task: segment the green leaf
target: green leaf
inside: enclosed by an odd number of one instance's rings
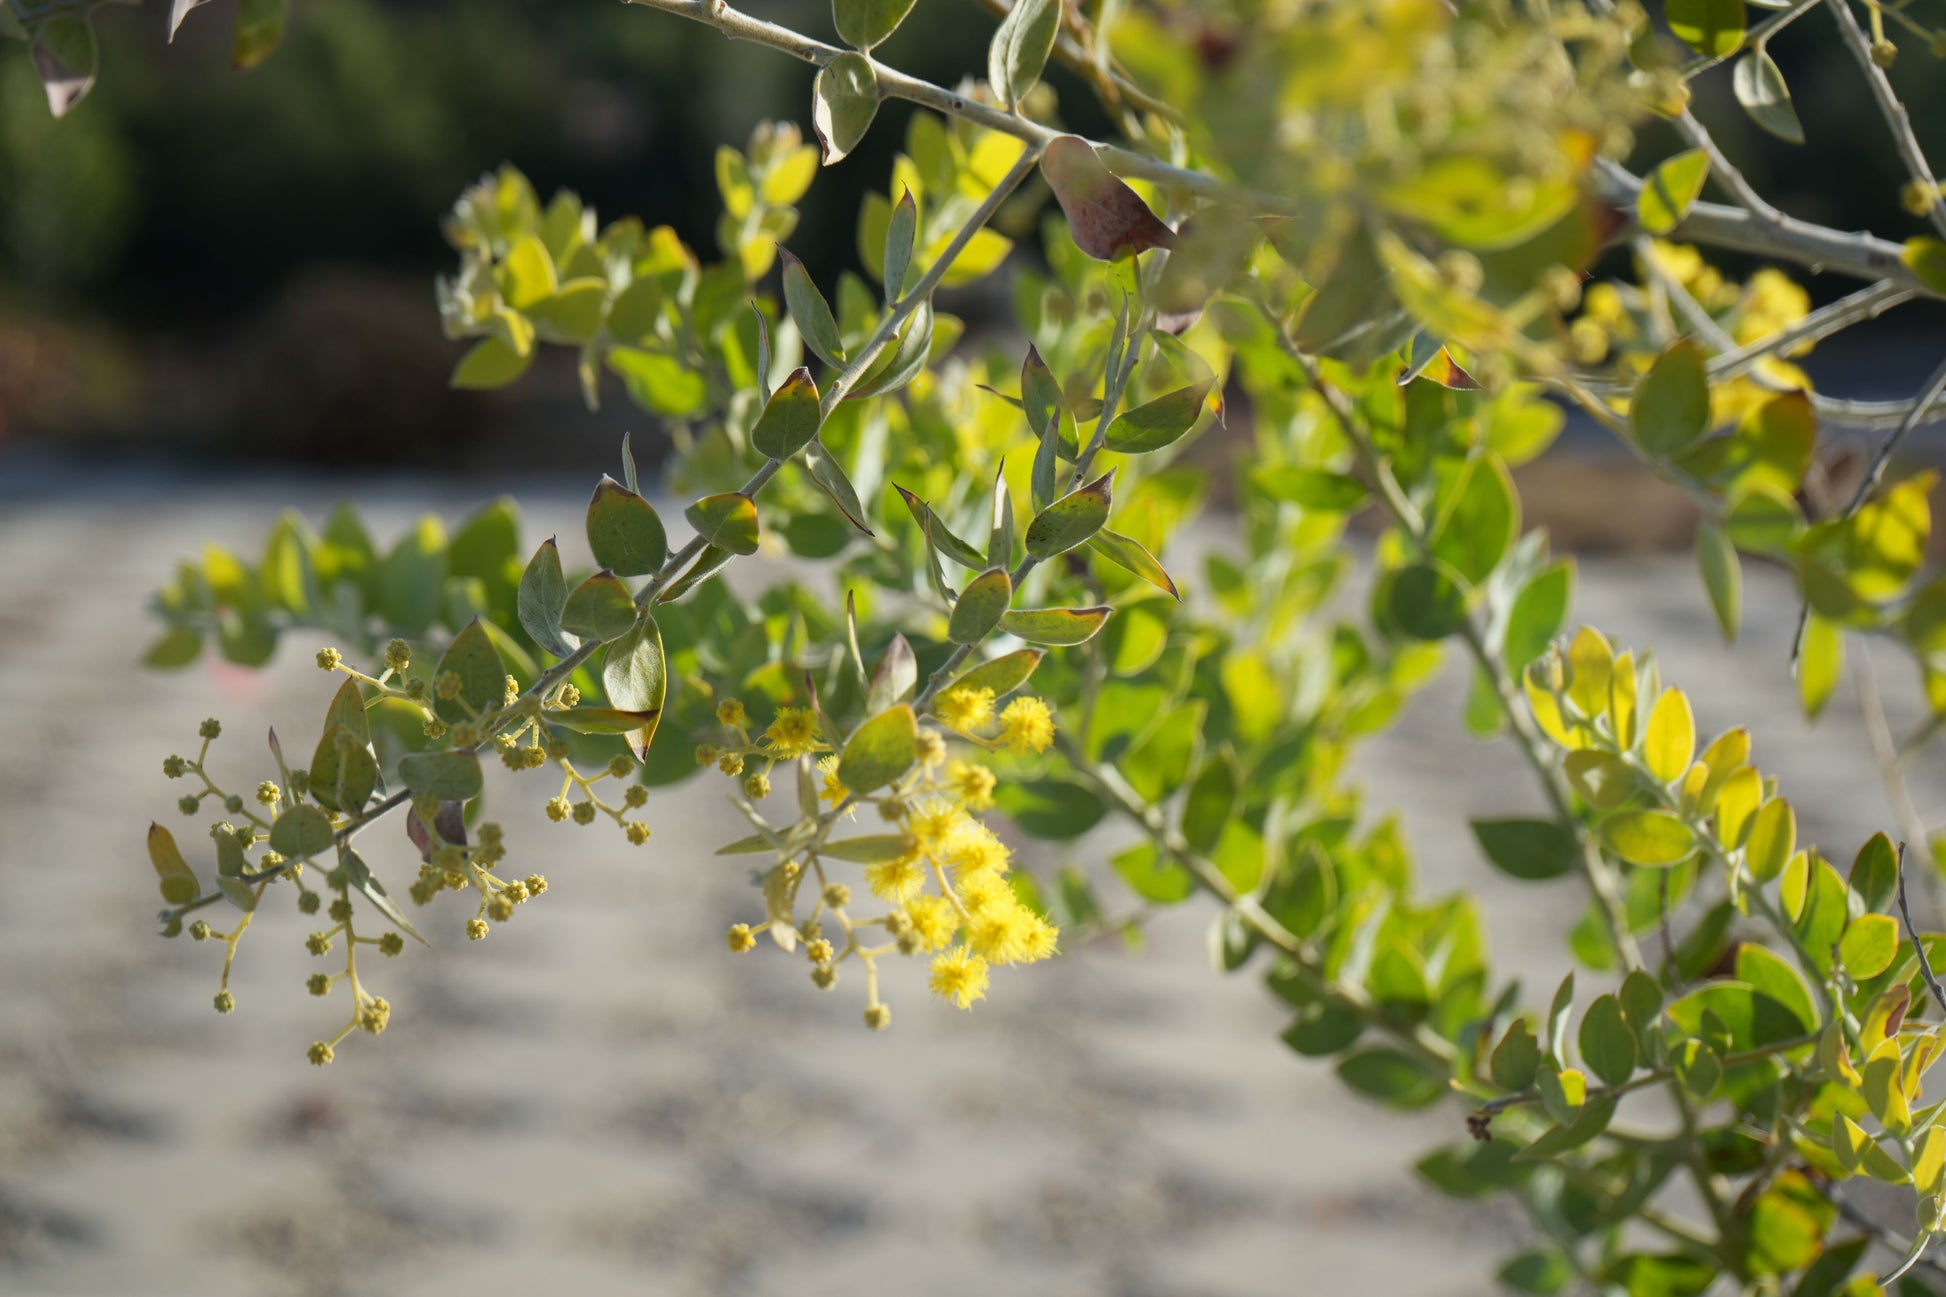
[[[1600,830],[1604,845],[1630,863],[1647,867],[1663,867],[1683,861],[1695,850],[1696,840],[1690,828],[1676,816],[1657,810],[1620,811],[1601,822]]]
[[[988,80],[1002,108],[1013,108],[1038,81],[1056,41],[1062,19],[1062,0],[1015,0],[991,41],[988,57]]]
[[[1604,1291],[1613,1291],[1641,1297],[1702,1297],[1718,1279],[1719,1272],[1715,1265],[1681,1254],[1644,1254],[1622,1256],[1603,1272]]]
[[[622,577],[641,576],[657,571],[669,556],[665,529],[653,507],[643,498],[604,473],[586,511],[586,532],[590,548],[598,565]]]
[[[1572,593],[1573,567],[1569,560],[1560,560],[1541,570],[1523,585],[1509,612],[1503,653],[1507,666],[1516,675],[1541,654],[1564,626]]]
[[[562,626],[568,632],[584,639],[604,642],[622,635],[633,627],[639,614],[627,585],[606,570],[591,575],[568,595],[562,614]]]
[[[1042,510],[1030,523],[1025,536],[1025,545],[1028,553],[1043,561],[1081,545],[1097,534],[1105,523],[1112,504],[1112,481],[1114,474],[1112,470],[1096,480],[1062,497]]]
[[[1675,230],[1702,191],[1709,169],[1708,156],[1698,149],[1676,155],[1661,164],[1645,179],[1637,199],[1637,219],[1643,231],[1655,235],[1666,235]],[[1727,0],[1740,7],[1741,0]]]
[[[627,743],[638,760],[644,760],[665,706],[667,666],[660,630],[653,616],[645,616],[629,630],[605,649],[601,680],[611,706],[642,718],[627,733]]]
[[[1498,1277],[1502,1284],[1517,1292],[1547,1297],[1567,1291],[1574,1281],[1576,1271],[1568,1258],[1557,1249],[1523,1252],[1499,1268]]]
[[[391,627],[408,638],[423,635],[437,616],[447,571],[446,534],[437,517],[426,515],[395,545],[377,572],[378,611]]]
[[[1649,453],[1668,457],[1688,448],[1704,434],[1709,424],[1710,396],[1702,352],[1693,340],[1683,338],[1670,344],[1636,385],[1631,402],[1630,417],[1636,438]]]
[[[823,166],[831,166],[846,157],[865,136],[877,111],[880,98],[876,75],[871,60],[862,54],[846,52],[832,59],[815,76],[813,90],[813,125],[821,145]]]
[[[1636,1034],[1646,1058],[1655,1023],[1660,1015],[1663,999],[1661,988],[1654,977],[1643,970],[1633,970],[1625,979],[1617,996],[1628,1023]]]
[[[606,360],[608,367],[621,378],[632,400],[646,410],[673,419],[685,419],[701,414],[708,403],[708,389],[705,377],[674,355],[627,346],[614,346],[607,351]]]
[[[1083,643],[1094,637],[1108,619],[1112,610],[1106,606],[1080,609],[1038,609],[1009,611],[1001,618],[1000,628],[1007,633],[1032,643],[1054,646],[1071,646]]]
[[[152,822],[148,831],[147,846],[163,900],[172,907],[195,900],[200,891],[200,885],[194,872],[183,857],[169,829]]]
[[[889,304],[897,302],[903,293],[915,245],[917,225],[917,208],[909,188],[902,190],[900,201],[893,208],[888,221],[885,240],[883,279],[885,300]]]
[[[1867,912],[1882,911],[1890,905],[1896,894],[1898,863],[1896,851],[1886,833],[1878,832],[1864,844],[1854,861],[1849,878],[1849,888],[1859,895]]]
[[[866,864],[880,863],[895,859],[912,849],[912,838],[904,833],[861,836],[827,842],[817,849],[818,854],[826,858]]]
[[[1031,344],[1021,370],[1021,406],[1036,437],[1043,437],[1054,427],[1063,408],[1062,393],[1059,383],[1036,349]]]
[[[308,772],[310,796],[327,810],[355,813],[363,807],[377,786],[379,771],[376,760],[367,747],[368,738],[342,724],[328,724],[312,757]],[[361,729],[364,718],[361,704],[359,718]],[[347,681],[347,687],[355,688],[355,683]]]
[[[895,488],[931,543],[941,554],[964,567],[982,571],[987,565],[986,557],[952,532],[929,506],[917,496],[894,483]]]
[[[347,847],[340,852],[340,864],[349,876],[352,883],[393,925],[422,944],[429,944],[392,901],[381,882],[373,875],[367,865],[354,849]]]
[[[1389,583],[1389,607],[1392,619],[1407,635],[1420,640],[1436,641],[1454,634],[1467,623],[1467,593],[1459,578],[1446,565],[1435,560],[1407,566],[1394,573]]]
[[[841,38],[855,50],[868,50],[887,39],[895,32],[914,6],[915,0],[833,0],[833,11],[836,28]]]
[[[1349,513],[1364,504],[1371,494],[1364,483],[1352,475],[1289,465],[1256,467],[1250,474],[1251,484],[1271,498],[1318,512]]]
[[[577,733],[614,735],[630,733],[651,725],[659,719],[659,711],[642,711],[593,706],[577,706],[573,708],[545,713],[545,718],[549,723],[560,725]]]
[[[1825,1231],[1816,1216],[1778,1188],[1760,1195],[1749,1210],[1750,1255],[1747,1260],[1753,1272],[1760,1274],[1781,1274],[1800,1269],[1814,1259],[1823,1248]]]
[[[736,555],[748,555],[756,552],[759,542],[758,514],[751,496],[737,492],[709,496],[690,506],[685,512],[685,519],[707,544]]]
[[[1188,870],[1174,860],[1159,853],[1153,843],[1137,844],[1111,857],[1110,865],[1137,896],[1153,903],[1166,905],[1178,903],[1186,899],[1195,891],[1195,880]]]
[[[317,806],[295,805],[281,813],[271,826],[270,843],[273,850],[290,859],[307,859],[321,854],[332,848],[334,835],[329,818]]]
[[[1764,48],[1751,49],[1736,65],[1733,74],[1733,87],[1736,98],[1757,124],[1770,133],[1793,144],[1804,144],[1805,137],[1786,82],[1780,69]]]
[[[1341,1080],[1356,1093],[1405,1110],[1425,1107],[1446,1094],[1445,1082],[1409,1055],[1387,1047],[1375,1047],[1358,1051],[1341,1060],[1335,1068]]]
[[[974,667],[957,678],[948,688],[991,689],[997,700],[1024,684],[1045,657],[1045,649],[1017,649]]]
[[[1180,601],[1182,596],[1173,580],[1155,557],[1137,541],[1104,527],[1088,539],[1088,547],[1100,557],[1138,577]]]
[[[507,386],[521,377],[532,362],[535,353],[531,348],[523,355],[498,336],[489,336],[474,344],[461,359],[450,378],[450,387],[466,390],[491,390]]]
[[[1774,798],[1762,805],[1755,815],[1745,846],[1745,864],[1754,880],[1762,884],[1780,876],[1796,847],[1796,825],[1793,807],[1782,798]]]
[[[1579,847],[1574,834],[1555,821],[1523,818],[1472,819],[1471,826],[1483,852],[1494,866],[1511,877],[1525,881],[1544,881],[1563,876],[1573,869],[1579,856]]]
[[[1177,441],[1193,427],[1203,412],[1206,400],[1215,382],[1211,379],[1193,385],[1177,389],[1122,414],[1110,424],[1105,437],[1106,448],[1120,453],[1137,454],[1159,450]]]
[[[1430,542],[1431,556],[1447,564],[1470,584],[1480,584],[1494,571],[1511,547],[1519,531],[1519,505],[1511,479],[1498,456],[1488,452],[1471,460]]]
[[[438,752],[409,753],[400,758],[399,777],[413,793],[447,802],[463,802],[479,795],[483,788],[483,774],[478,755],[468,749]]]
[[[649,340],[655,333],[661,314],[665,294],[660,279],[651,274],[636,278],[618,293],[610,304],[606,324],[609,334],[616,339],[628,343],[641,343]]]
[[[1665,18],[1673,35],[1707,58],[1726,58],[1742,46],[1745,28],[1744,0],[1667,0]]]
[[[891,783],[910,769],[917,757],[917,720],[911,705],[901,704],[865,721],[845,744],[838,767],[838,780],[854,794],[865,794]]]
[[[1612,1098],[1597,1098],[1582,1105],[1570,1121],[1551,1128],[1515,1155],[1513,1160],[1518,1163],[1547,1161],[1580,1147],[1604,1133],[1612,1120],[1616,1104]]]
[[[170,669],[187,665],[200,658],[203,642],[201,633],[192,626],[177,626],[168,630],[150,645],[143,655],[144,665],[154,669]]]
[[[1181,832],[1188,844],[1198,852],[1207,855],[1217,846],[1225,828],[1237,811],[1242,784],[1242,775],[1234,754],[1226,748],[1210,755],[1190,786],[1184,803]]]
[[[1725,532],[1713,524],[1704,521],[1698,525],[1696,536],[1696,555],[1710,601],[1719,623],[1726,643],[1735,643],[1741,614],[1742,572],[1736,549]]]
[[[1118,764],[1132,788],[1146,800],[1160,803],[1186,781],[1201,741],[1207,706],[1201,699],[1195,699],[1174,709],[1161,718],[1137,744],[1120,758]]]
[[[814,442],[805,453],[805,464],[813,482],[823,490],[853,527],[866,536],[876,535],[867,523],[864,509],[853,485],[836,460],[820,442]]]
[[[968,584],[955,603],[949,620],[948,637],[955,643],[968,645],[978,643],[990,633],[1006,613],[1013,596],[1012,582],[1007,570],[996,568],[983,573]]]
[[[783,266],[782,280],[786,303],[791,317],[804,341],[818,357],[834,367],[842,367],[847,359],[837,324],[825,299],[799,260],[787,249],[780,247],[778,251]]]
[[[1607,1085],[1615,1086],[1627,1081],[1634,1071],[1637,1060],[1637,1040],[1626,1019],[1619,1001],[1613,995],[1602,995],[1592,1003],[1584,1016],[1578,1036],[1579,1049],[1585,1065]]]
[[[1814,719],[1820,714],[1842,677],[1844,656],[1843,632],[1837,623],[1812,612],[1806,623],[1798,663],[1798,679],[1800,698],[1806,716]]]
[[[1524,1092],[1535,1084],[1542,1057],[1540,1047],[1526,1021],[1522,1018],[1511,1025],[1491,1055],[1490,1069],[1494,1084],[1511,1093]]]
[[[530,313],[542,335],[560,341],[577,345],[587,344],[600,332],[608,293],[608,284],[604,279],[594,276],[583,276],[563,284],[557,292],[532,306]]]
[[[449,673],[459,676],[460,690],[457,698],[434,697],[436,715],[449,724],[473,720],[499,708],[504,700],[506,672],[503,662],[488,633],[476,619],[463,628],[441,657],[435,669],[435,679]]]
[[[517,603],[518,617],[523,627],[539,647],[558,658],[565,658],[574,651],[574,644],[562,635],[561,618],[568,596],[556,542],[551,536],[536,551],[523,573],[518,590]]]
[[[1737,1052],[1786,1043],[1806,1034],[1809,1029],[1794,1010],[1742,981],[1714,981],[1678,999],[1665,1010],[1666,1016],[1688,1035],[1700,1039],[1705,1036],[1704,1019],[1706,1012],[1728,1030],[1729,1048]]]
[[[812,442],[817,436],[821,422],[818,390],[808,368],[801,367],[792,373],[770,398],[751,433],[751,443],[761,453],[773,459],[787,460]]]
[[[1877,976],[1891,966],[1899,948],[1900,940],[1897,922],[1887,914],[1866,914],[1850,921],[1839,944],[1839,958],[1848,973],[1856,980],[1866,980]]]

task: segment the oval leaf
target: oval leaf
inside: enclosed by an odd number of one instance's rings
[[[761,453],[773,459],[787,460],[815,440],[820,426],[819,393],[808,368],[800,367],[792,373],[770,398],[751,433],[751,444]]]
[[[837,56],[821,69],[814,80],[813,125],[821,145],[823,165],[829,166],[841,161],[864,137],[876,113],[879,102],[877,79],[870,59],[859,53],[845,53]]]
[[[1007,570],[996,568],[983,573],[968,584],[955,603],[949,621],[948,636],[955,643],[969,645],[984,639],[1000,622],[1011,602],[1013,591],[1012,582]]]
[[[569,594],[563,611],[562,622],[564,629],[584,639],[602,642],[613,639],[627,632],[635,623],[638,612],[627,586],[619,578],[604,570],[592,575]]]
[[[1092,638],[1106,622],[1112,610],[1106,606],[1082,609],[1042,609],[1009,611],[1000,619],[1000,628],[1007,633],[1033,643],[1054,646],[1069,646],[1081,644]]]
[[[1111,424],[1105,436],[1105,448],[1121,453],[1138,454],[1158,450],[1178,440],[1193,427],[1204,410],[1205,402],[1215,382],[1211,379],[1172,391],[1120,415]]]
[[[685,512],[685,518],[707,544],[736,555],[750,555],[758,548],[759,535],[757,510],[751,497],[740,493],[725,493],[708,497],[693,504]]]
[[[846,743],[839,762],[838,777],[843,786],[855,794],[869,793],[892,782],[908,770],[917,758],[917,720],[911,705],[901,704],[865,722]]]
[[[1114,475],[1112,469],[1109,473],[1057,500],[1039,513],[1028,526],[1025,537],[1025,546],[1029,554],[1044,561],[1085,543],[1102,529],[1112,505],[1112,480]]]
[[[597,564],[622,577],[646,575],[657,571],[668,557],[666,530],[653,507],[641,496],[604,474],[590,501],[586,514],[586,536]]]

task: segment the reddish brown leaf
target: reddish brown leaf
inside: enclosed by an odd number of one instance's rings
[[[1133,190],[1108,170],[1087,141],[1075,136],[1060,136],[1050,143],[1042,160],[1041,170],[1064,211],[1077,246],[1091,258],[1108,261],[1124,250],[1139,253],[1154,247],[1173,248],[1176,240],[1174,232],[1156,216]]]

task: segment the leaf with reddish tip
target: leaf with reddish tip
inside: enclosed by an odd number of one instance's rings
[[[1075,136],[1060,136],[1050,143],[1041,161],[1042,172],[1062,208],[1077,246],[1087,255],[1097,260],[1112,261],[1119,252],[1174,247],[1175,235],[1127,185],[1106,168],[1087,141]]]
[[[740,555],[754,554],[759,544],[759,527],[757,510],[750,496],[739,493],[724,493],[704,498],[685,510],[685,518],[707,544]]]
[[[1102,529],[1111,507],[1113,469],[1109,473],[1055,501],[1039,512],[1027,529],[1025,543],[1028,554],[1044,560],[1084,544]]]
[[[820,427],[819,396],[816,385],[808,368],[801,367],[794,371],[769,399],[751,434],[752,445],[761,453],[773,459],[787,460],[814,440]]]
[[[1174,581],[1156,558],[1138,541],[1104,527],[1089,539],[1088,545],[1098,556],[1146,581],[1180,601],[1182,596]]]
[[[1000,627],[1003,631],[1030,642],[1054,646],[1071,646],[1081,644],[1092,638],[1107,620],[1112,610],[1103,606],[1083,609],[1031,609],[1008,612],[1001,619]]]
[[[1166,447],[1185,435],[1200,418],[1214,383],[1212,379],[1174,390],[1118,416],[1106,431],[1105,444],[1109,450],[1131,454],[1147,453]]]

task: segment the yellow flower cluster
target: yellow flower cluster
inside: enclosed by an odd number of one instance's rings
[[[989,746],[1004,745],[1016,754],[1042,753],[1051,745],[1056,734],[1052,710],[1043,699],[1031,696],[1018,697],[998,713],[998,734],[988,739],[982,734],[996,723],[993,689],[962,686],[946,690],[936,701],[934,710],[943,724],[960,734]]]

